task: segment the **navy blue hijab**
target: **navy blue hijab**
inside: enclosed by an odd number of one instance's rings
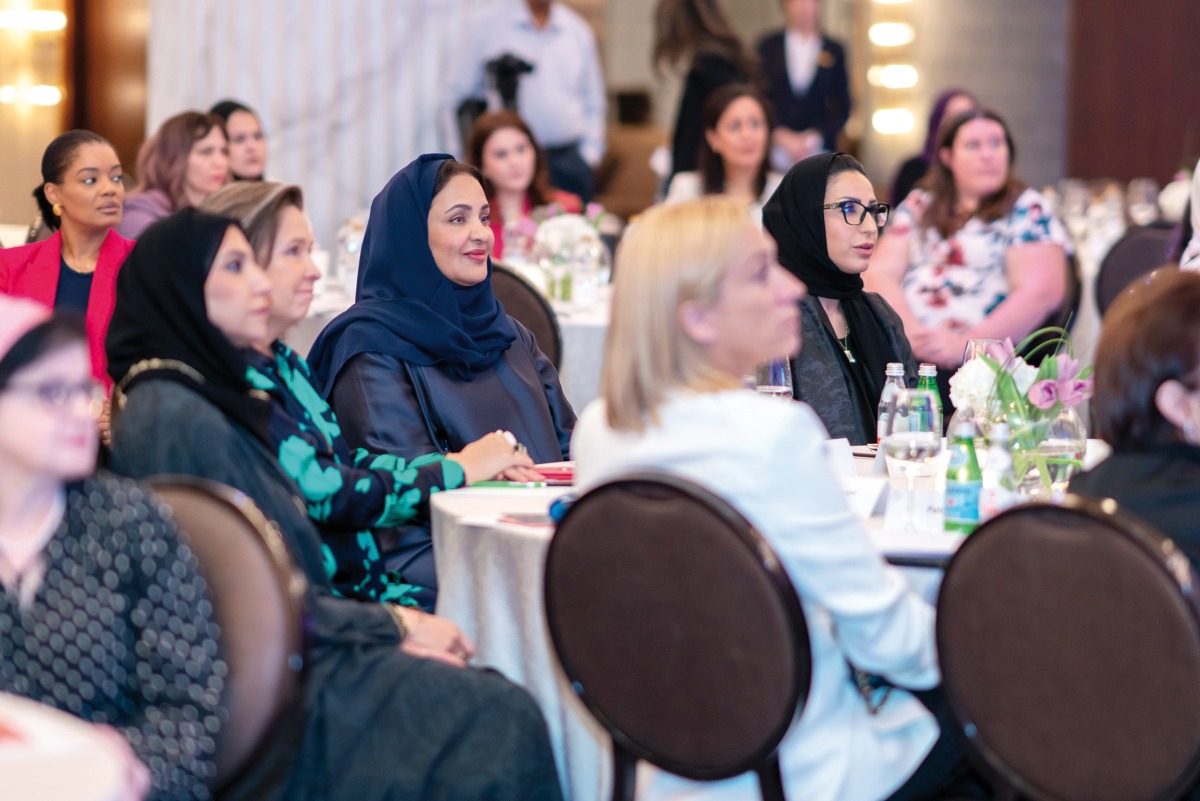
[[[452,157],[445,154],[423,154],[395,175],[374,199],[362,245],[355,304],[328,324],[310,350],[308,360],[322,395],[327,399],[342,368],[359,353],[378,353],[423,366],[437,365],[465,381],[496,363],[516,338],[515,328],[491,289],[491,259],[486,279],[471,287],[457,285],[440,273],[428,244],[428,221],[438,169]]]

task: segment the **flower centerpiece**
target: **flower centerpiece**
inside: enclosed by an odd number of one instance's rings
[[[600,286],[607,284],[611,270],[607,247],[602,239],[605,234],[619,233],[620,223],[598,203],[589,203],[582,214],[567,213],[559,203],[552,203],[531,211],[530,219],[536,224],[533,249],[537,256],[537,262],[546,275],[549,298],[554,300],[586,307],[594,303]]]
[[[1024,498],[1049,500],[1064,493],[1070,477],[1081,468],[1086,442],[1086,431],[1074,408],[1091,396],[1093,391],[1092,366],[1082,366],[1074,354],[1069,335],[1065,329],[1054,327],[1035,331],[1014,348],[1011,339],[989,347],[986,352],[967,362],[950,378],[950,396],[957,409],[971,408],[985,435],[991,423],[1003,421],[1008,425],[1014,468],[1019,492]],[[1037,368],[1017,354],[1033,341],[1049,336],[1030,350],[1030,357],[1049,350]]]

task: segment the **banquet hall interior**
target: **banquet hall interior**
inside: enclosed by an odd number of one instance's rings
[[[1184,300],[1200,297],[1200,1],[1092,0],[0,0],[0,761],[18,799],[268,798],[715,799],[1132,801],[1200,797],[1200,332]]]

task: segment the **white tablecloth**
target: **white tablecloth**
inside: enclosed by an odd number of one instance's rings
[[[434,546],[439,587],[437,613],[456,622],[476,644],[477,664],[493,667],[532,693],[545,716],[567,799],[582,801],[608,798],[611,761],[607,735],[570,689],[555,658],[546,625],[542,589],[545,558],[553,527],[510,524],[498,520],[503,513],[546,512],[551,501],[571,488],[549,488],[470,488],[435,494],[431,499]],[[888,533],[883,530],[882,520],[876,517],[867,522],[868,531],[883,553],[925,556],[948,555],[962,540],[957,535]],[[905,576],[916,591],[932,601],[940,584],[941,570],[905,568]],[[855,459],[855,467],[864,478],[870,473],[871,460]],[[867,478],[859,491],[865,499],[877,479]],[[890,479],[899,487],[903,479]]]
[[[113,801],[121,787],[122,777],[120,765],[115,754],[95,727],[75,717],[27,699],[0,693],[0,728],[15,733],[16,737],[0,736],[0,796],[7,801]]]

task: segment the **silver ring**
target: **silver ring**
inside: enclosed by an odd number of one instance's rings
[[[527,452],[527,448],[524,444],[517,442],[513,447],[513,452],[519,454]]]

